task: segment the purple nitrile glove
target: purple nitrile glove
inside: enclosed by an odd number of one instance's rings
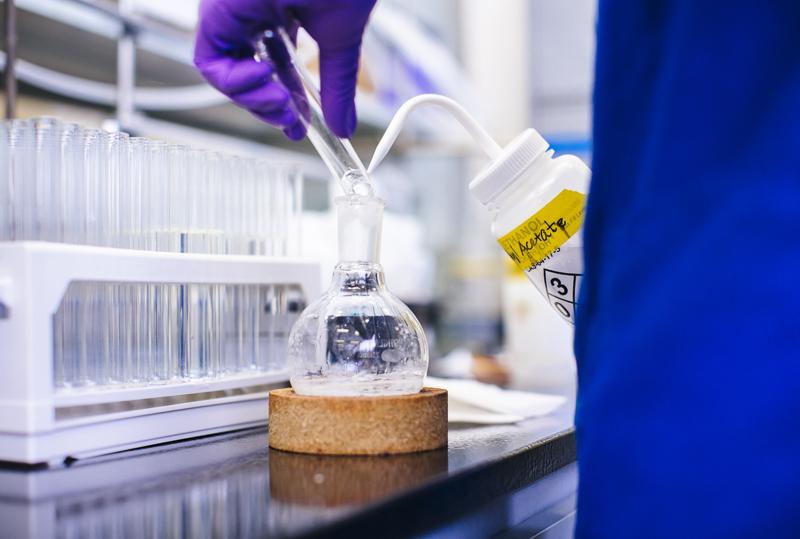
[[[273,66],[255,60],[253,44],[265,30],[280,25],[292,32],[295,20],[304,28],[318,44],[320,52],[321,101],[326,123],[338,137],[351,137],[357,124],[354,100],[361,44],[365,26],[376,0],[202,0],[193,61],[207,81],[235,102],[266,122],[283,128],[288,137],[296,140],[304,136],[305,131],[296,114],[289,105],[289,94],[285,86],[273,78]]]

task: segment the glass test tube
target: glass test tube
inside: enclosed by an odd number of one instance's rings
[[[104,235],[101,239],[101,245],[118,248],[123,246],[123,222],[127,221],[128,206],[123,198],[123,185],[127,185],[129,141],[129,135],[121,132],[104,132],[102,136],[104,147],[104,175],[100,180],[101,184],[102,220],[104,227]],[[127,285],[118,283],[109,283],[103,287],[104,293],[104,306],[107,322],[107,335],[104,340],[105,354],[103,367],[107,370],[106,379],[108,383],[127,383],[134,374],[128,371],[132,366],[129,361],[132,351],[131,327],[129,318],[131,306],[127,304]]]
[[[211,365],[214,354],[211,321],[212,317],[209,285],[190,284],[183,289],[185,304],[185,352],[187,357],[189,376],[193,378],[209,377],[217,372]],[[185,180],[185,191],[183,199],[186,220],[183,246],[185,252],[200,253],[207,252],[207,238],[205,232],[206,203],[208,199],[205,180],[206,168],[205,151],[189,150],[186,159],[188,170]]]
[[[147,148],[146,175],[143,186],[144,195],[148,203],[142,212],[143,225],[147,232],[144,236],[148,250],[161,251],[169,251],[170,182],[168,166],[168,144],[162,141],[149,141]],[[149,367],[152,379],[157,382],[166,382],[179,375],[178,357],[175,351],[177,338],[177,315],[170,301],[170,289],[175,285],[167,284],[149,284],[147,296],[150,325],[152,331]]]
[[[121,186],[126,183],[128,146],[129,135],[119,132],[103,132],[101,136],[103,147],[101,154],[103,160],[102,175],[99,179],[101,211],[100,216],[102,228],[100,242],[102,246],[119,247],[121,243],[121,224],[125,219],[122,214],[127,210],[126,205],[122,203]]]
[[[169,145],[168,150],[168,174],[167,178],[168,194],[169,220],[167,224],[168,232],[168,241],[167,250],[172,252],[188,253],[188,237],[186,193],[187,192],[186,147],[179,145]],[[188,354],[191,347],[189,328],[189,311],[190,299],[187,285],[181,284],[175,285],[169,284],[168,288],[169,308],[167,313],[175,318],[175,333],[170,352],[177,360],[177,376],[183,380],[191,376]]]
[[[45,241],[56,241],[56,224],[58,217],[56,204],[59,179],[58,174],[60,167],[58,163],[59,152],[58,125],[57,120],[47,117],[33,119],[35,154],[34,158],[35,176],[33,183],[35,206],[31,214],[32,219],[33,235],[30,239]]]
[[[245,224],[246,220],[243,209],[245,176],[242,160],[236,157],[225,156],[224,170],[228,173],[223,178],[226,188],[226,228],[229,238],[227,252],[231,254],[243,255],[247,253],[246,248]],[[248,338],[252,337],[248,329],[248,307],[245,303],[247,294],[246,287],[241,285],[227,286],[226,300],[230,305],[229,309],[233,323],[233,331],[229,344],[230,351],[226,353],[235,360],[237,371],[250,370],[250,359],[248,355]]]
[[[11,157],[10,155],[11,166],[9,183],[10,195],[13,211],[11,218],[12,224],[12,239],[16,241],[33,240],[35,236],[33,231],[34,211],[36,203],[34,158],[33,160],[34,142],[32,121],[24,120],[12,120],[10,128]]]
[[[121,236],[120,247],[131,249],[140,249],[144,247],[142,236],[142,205],[143,187],[145,172],[145,158],[148,141],[145,137],[131,137],[128,144],[126,181],[120,185],[121,205],[123,209],[121,219]]]
[[[154,376],[150,368],[151,345],[150,312],[148,305],[149,286],[141,283],[132,283],[127,288],[131,314],[130,321],[131,341],[128,358],[129,372],[128,383],[140,383],[151,382]],[[142,137],[132,137],[129,142],[127,183],[123,188],[125,202],[128,206],[127,214],[123,224],[124,246],[133,249],[143,249],[145,244],[143,230],[143,201],[148,140]]]
[[[294,44],[286,31],[281,26],[266,31],[256,47],[258,57],[267,58],[275,65],[274,76],[289,90],[291,103],[306,130],[307,137],[331,172],[347,194],[370,195],[372,191],[366,169],[349,141],[338,137],[327,127],[322,110],[320,95],[311,75],[297,56]]]
[[[96,287],[74,283],[78,317],[81,322],[77,355],[77,363],[75,377],[75,385],[80,387],[103,383],[103,372],[101,367],[103,333],[98,325],[106,323],[100,308],[102,292]],[[78,215],[79,222],[76,231],[76,242],[92,245],[99,245],[102,232],[100,216],[99,190],[102,174],[101,170],[102,160],[101,139],[102,133],[94,128],[83,132],[81,139],[81,146],[83,173],[80,187],[77,196],[82,198],[81,207],[84,211],[82,215]]]
[[[11,145],[9,129],[10,125],[8,121],[3,121],[0,125],[0,241],[10,241],[12,237],[11,229],[12,225],[12,201],[10,197],[11,159]]]
[[[239,159],[229,155],[220,155],[218,161],[218,182],[220,193],[219,204],[222,208],[219,217],[220,226],[224,232],[224,241],[223,252],[229,255],[244,254],[242,247],[241,211],[240,204],[241,196],[242,175],[239,169]],[[244,314],[241,298],[243,294],[242,287],[235,285],[224,286],[223,313],[224,338],[223,349],[227,372],[241,372],[248,366],[245,357],[245,339]]]
[[[82,130],[77,124],[59,124],[56,145],[58,154],[57,166],[52,167],[57,177],[57,181],[53,203],[57,208],[55,215],[55,241],[76,243],[75,233],[80,205],[73,204],[75,198],[80,199],[79,183],[80,177],[76,175],[76,170],[81,170],[82,156],[81,152],[82,142]],[[80,319],[80,298],[75,295],[75,287],[71,286],[67,289],[59,310],[54,319],[54,371],[56,387],[72,387],[81,384],[80,363],[79,358],[81,333],[84,329]]]
[[[198,180],[201,186],[202,199],[199,205],[199,227],[203,229],[204,243],[203,253],[218,254],[220,250],[220,232],[218,228],[217,206],[221,200],[217,198],[218,190],[217,174],[218,162],[218,156],[213,152],[204,151],[202,159],[202,169]],[[222,376],[226,369],[223,357],[223,287],[220,283],[206,286],[207,293],[208,315],[209,376]]]
[[[255,285],[246,285],[246,292],[242,297],[243,308],[245,312],[245,328],[246,350],[245,356],[251,370],[260,370],[262,364],[260,330],[260,315],[261,299],[259,295],[259,287]],[[258,251],[256,230],[257,224],[258,202],[257,198],[258,172],[253,160],[247,159],[242,162],[243,170],[242,201],[245,217],[243,229],[246,240],[246,255],[257,255]]]
[[[260,188],[261,180],[259,168],[255,160],[249,159],[246,162],[246,183],[245,187],[246,191],[244,201],[247,214],[248,255],[263,255],[261,241],[259,226],[260,211],[262,202]]]
[[[237,174],[232,177],[235,196],[233,200],[234,223],[237,239],[237,254],[245,255],[249,254],[249,248],[247,204],[247,165],[246,160],[239,158],[234,158],[232,170]]]
[[[208,190],[210,201],[208,205],[209,211],[211,241],[210,239],[210,252],[213,254],[221,254],[225,253],[225,235],[227,231],[225,224],[225,197],[227,191],[223,183],[222,170],[222,156],[216,152],[208,152],[206,157]]]
[[[83,167],[84,171],[83,188],[84,201],[82,205],[84,210],[81,232],[86,235],[81,239],[82,244],[99,245],[102,232],[99,211],[100,202],[99,197],[99,191],[102,173],[100,168],[102,164],[101,153],[101,131],[94,129],[84,131],[83,142]]]
[[[84,235],[82,231],[85,197],[85,180],[83,172],[83,130],[78,124],[64,124],[61,129],[60,136],[60,164],[61,188],[59,194],[59,216],[61,220],[58,241],[75,244],[84,242]]]
[[[272,180],[273,200],[273,207],[271,223],[271,234],[273,238],[273,249],[276,254],[285,256],[288,219],[286,208],[287,184],[288,178],[286,168],[279,168],[274,171]]]
[[[168,157],[167,152],[168,144],[162,141],[149,141],[146,152],[145,176],[143,186],[143,196],[147,201],[147,206],[142,209],[143,226],[146,230],[145,239],[146,249],[156,251],[166,251],[167,242],[165,238],[167,225],[169,220],[169,192],[168,187],[169,183],[167,167]]]

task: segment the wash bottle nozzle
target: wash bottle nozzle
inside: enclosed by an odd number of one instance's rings
[[[388,153],[403,127],[406,120],[410,113],[420,106],[427,105],[437,106],[444,109],[454,117],[475,140],[491,160],[498,158],[503,150],[480,124],[457,102],[445,96],[434,94],[422,94],[411,99],[404,103],[395,114],[375,150],[367,171],[372,173],[382,161]]]

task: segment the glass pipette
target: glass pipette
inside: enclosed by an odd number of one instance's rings
[[[269,60],[274,67],[274,76],[290,91],[290,103],[306,130],[307,137],[335,178],[340,182],[346,195],[372,196],[372,189],[367,172],[349,140],[337,137],[328,127],[324,119],[319,91],[311,75],[298,57],[296,49],[290,37],[283,27],[278,27],[266,31],[257,47],[258,57]]]

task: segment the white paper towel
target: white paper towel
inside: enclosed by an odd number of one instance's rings
[[[425,386],[442,388],[448,390],[448,421],[487,424],[498,424],[513,423],[527,418],[543,416],[552,413],[566,402],[566,398],[562,396],[502,389],[496,386],[471,380],[427,377]]]

